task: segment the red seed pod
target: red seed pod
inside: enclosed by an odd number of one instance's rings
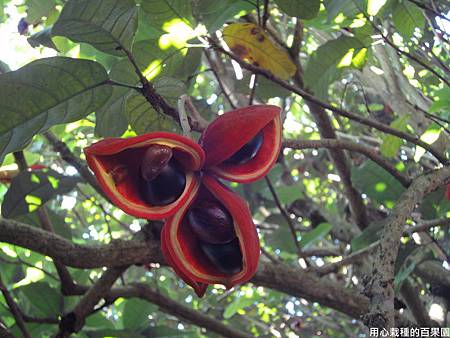
[[[224,113],[211,123],[201,136],[200,142],[206,154],[205,168],[222,178],[232,181],[243,183],[252,182],[264,176],[276,162],[281,146],[281,130],[280,107],[268,105],[254,105]]]
[[[182,136],[170,133],[158,132],[125,139],[113,138],[103,140],[84,149],[89,167],[93,170],[101,187],[113,203],[129,214],[138,217],[148,219],[162,219],[176,212],[191,195],[195,195],[198,187],[196,183],[198,178],[196,172],[202,167],[205,155],[200,146],[192,140]],[[158,168],[154,171],[153,176],[164,174],[160,181],[156,178],[149,179],[149,165],[160,165],[165,161],[147,161],[149,152],[160,159],[162,155],[158,153],[158,149],[166,149],[169,148],[171,153],[170,157],[174,162],[173,166],[166,169]],[[154,199],[146,197],[146,191],[149,190],[152,198],[155,191],[162,193],[168,192],[166,188],[171,188],[179,193],[171,198],[166,198],[160,203],[156,203]],[[177,180],[185,187],[170,187],[167,183],[174,184]],[[147,171],[145,175],[141,174],[143,170]],[[171,179],[175,176],[178,180]]]
[[[233,192],[214,178],[210,176],[204,176],[198,196],[190,198],[178,211],[167,220],[162,231],[161,237],[163,253],[167,261],[184,281],[193,287],[199,296],[203,295],[208,284],[224,284],[228,289],[237,284],[248,281],[256,271],[260,254],[259,239],[247,203],[240,196]],[[202,204],[204,200],[210,201],[214,200],[221,204],[232,217],[232,223],[236,237],[233,241],[223,244],[213,244],[207,243],[194,232],[190,226],[188,214],[190,209]]]
[[[447,185],[446,196],[449,201],[450,199],[450,184]]]

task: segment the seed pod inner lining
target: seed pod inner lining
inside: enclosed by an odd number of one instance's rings
[[[149,147],[137,147],[127,149],[112,155],[98,155],[99,161],[101,162],[104,169],[113,179],[117,190],[131,202],[140,204],[143,203],[147,204],[142,198],[141,191],[142,179],[140,171],[143,157],[148,148]],[[185,171],[185,165],[189,156],[188,154],[176,148],[172,148],[173,154],[172,158],[177,164],[181,170]]]
[[[228,212],[225,206],[213,196],[205,189],[201,189],[199,195],[183,217],[179,230],[179,235],[181,246],[187,257],[195,257],[192,263],[196,268],[209,274],[220,275],[232,275],[241,271],[243,266],[241,249],[239,246],[239,240],[235,232],[233,231],[234,238],[227,238],[223,244],[211,243],[211,239],[207,236],[199,236],[192,228],[189,218],[189,212],[192,210],[203,208],[209,204],[217,204],[221,206]],[[231,225],[234,229],[234,221],[230,213]],[[221,235],[221,230],[217,229],[217,234]]]

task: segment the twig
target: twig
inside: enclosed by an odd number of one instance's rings
[[[129,266],[123,266],[121,267],[111,268],[105,271],[101,277],[97,281],[84,295],[72,311],[64,316],[62,318],[60,322],[60,329],[56,337],[60,338],[69,337],[72,333],[77,332],[83,327],[86,316],[93,310],[95,306],[101,299],[105,297],[114,283]]]
[[[259,75],[253,74],[252,74],[250,82],[251,80],[252,84],[251,91],[250,93],[248,105],[252,105],[253,103],[254,98],[256,91],[258,76]]]
[[[266,176],[265,175],[265,180],[268,187],[281,214],[286,221],[288,225],[294,242],[297,249],[297,252],[299,257],[303,257],[302,250],[300,246],[294,224],[293,223],[287,212],[282,205],[270,179]]]
[[[379,241],[376,241],[365,248],[361,250],[351,254],[343,258],[339,261],[330,264],[315,268],[314,271],[321,276],[331,273],[335,272],[341,267],[353,264],[361,259],[366,256],[371,254],[379,245]]]
[[[58,140],[54,134],[48,131],[43,134],[44,136],[55,151],[60,153],[62,159],[70,165],[76,168],[79,174],[102,196],[109,201],[108,197],[106,195],[100,187],[95,177],[89,170],[87,166],[78,158],[72,153],[66,144],[62,141]]]
[[[295,149],[306,149],[333,148],[344,149],[357,152],[363,154],[375,162],[387,171],[401,183],[404,187],[408,187],[411,183],[411,178],[401,173],[388,161],[379,155],[375,149],[350,141],[334,139],[308,140],[288,140],[288,139],[283,142],[284,147]]]
[[[201,131],[207,128],[207,127],[209,123],[206,119],[203,118],[194,105],[190,97],[188,97],[186,101],[186,105],[189,111],[190,123],[196,130]]]
[[[449,226],[450,224],[450,218],[445,217],[445,218],[436,219],[432,220],[424,220],[420,222],[415,226],[410,227],[405,229],[404,234],[411,235],[409,234],[426,231],[433,227],[440,226]]]
[[[15,320],[17,325],[25,338],[31,338],[31,336],[27,330],[25,324],[25,323],[20,310],[4,284],[0,275],[0,290]]]
[[[442,19],[450,22],[450,19],[444,15],[443,15],[432,8],[425,5],[425,4],[418,2],[420,1],[414,0],[407,0],[413,3],[417,6],[427,11],[433,12],[432,13]]]
[[[186,113],[186,107],[185,107],[188,96],[186,95],[182,95],[178,100],[178,109],[180,125],[181,125],[183,131],[183,135],[190,138],[191,134],[191,129],[189,123],[188,117]]]
[[[419,64],[423,67],[428,70],[436,76],[448,86],[450,86],[450,82],[433,68],[428,65],[413,55],[407,52],[402,50],[398,47],[389,38],[383,34],[382,30],[374,23],[364,11],[362,11],[362,12],[366,19],[370,22],[373,27],[380,35],[385,42],[395,50],[398,54],[403,55],[414,61]]]
[[[207,59],[211,69],[218,83],[221,90],[228,102],[232,108],[232,109],[236,109],[236,107],[225,89],[224,85],[216,69],[215,64],[211,58],[208,51],[204,49],[204,53]]]
[[[107,80],[106,84],[123,87],[131,89],[138,91],[139,91],[143,88],[135,86],[123,83],[121,83],[111,80]]]
[[[10,333],[6,325],[0,320],[0,337],[7,338],[16,338],[15,336]]]
[[[264,0],[264,6],[262,20],[262,27],[265,28],[270,15],[269,8],[269,0]]]

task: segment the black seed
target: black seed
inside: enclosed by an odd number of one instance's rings
[[[231,242],[236,236],[234,229],[232,217],[224,206],[217,201],[202,200],[189,210],[187,217],[192,230],[198,238],[204,242],[212,244],[223,244]]]
[[[142,198],[150,205],[155,206],[163,206],[174,202],[179,198],[184,190],[186,183],[186,178],[185,174],[174,159],[171,159],[167,165],[161,170],[157,177],[149,181],[141,177],[141,186],[140,186]]]
[[[253,139],[246,144],[229,158],[224,162],[227,164],[243,164],[249,161],[255,157],[260,149],[263,143],[263,134],[261,130]]]
[[[225,244],[212,244],[201,242],[200,247],[211,262],[216,267],[218,271],[226,275],[232,275],[237,273],[242,270],[242,254],[240,248],[238,239],[236,237],[232,242]]]

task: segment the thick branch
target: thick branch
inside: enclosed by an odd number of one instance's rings
[[[155,241],[127,240],[118,240],[106,245],[81,245],[72,243],[59,236],[19,222],[0,218],[0,241],[21,246],[42,254],[59,259],[64,265],[79,268],[118,267],[125,265],[140,264],[155,262],[163,263],[164,261],[160,251],[159,242]],[[255,284],[268,287],[326,305],[356,318],[366,312],[368,303],[366,298],[332,283],[320,279],[313,273],[309,273],[302,270],[296,270],[281,264],[261,264],[260,269],[252,280]]]
[[[71,267],[87,269],[102,267],[116,267],[129,264],[138,264],[163,261],[158,242],[154,241],[147,242],[138,240],[115,240],[106,245],[81,245],[73,243],[55,234],[12,220],[0,218],[0,242],[5,242],[23,247],[50,257],[59,259],[63,264]]]

